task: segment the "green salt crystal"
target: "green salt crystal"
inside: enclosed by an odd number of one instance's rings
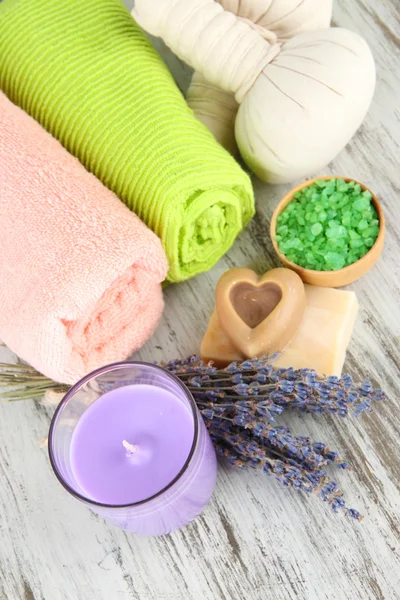
[[[329,250],[335,251],[338,247],[338,242],[337,238],[331,238],[327,240],[325,248]]]
[[[333,252],[329,252],[325,255],[324,259],[325,258],[326,265],[332,268],[332,270],[337,270],[343,267],[345,263],[345,258],[341,255],[338,253]]]
[[[340,192],[347,192],[348,190],[348,184],[342,179],[338,179],[337,182],[337,190]]]
[[[323,227],[319,222],[315,222],[315,224],[311,227],[311,231],[313,234],[313,235],[317,236],[323,231]]]
[[[303,246],[300,239],[296,237],[297,238],[292,239],[292,248],[299,249],[301,249]]]
[[[343,194],[337,191],[331,195],[330,200],[332,202],[336,202],[334,203],[340,202],[343,198]]]
[[[368,190],[366,190],[362,192],[362,196],[370,201],[372,200],[372,195],[370,191]]]
[[[359,248],[363,246],[363,241],[360,239],[352,239],[349,244],[351,248]]]
[[[327,181],[323,180],[316,180],[315,183],[319,188],[325,188],[327,184]]]
[[[330,227],[326,232],[326,237],[329,239],[338,237],[338,228],[336,227]]]
[[[286,225],[281,225],[279,228],[279,233],[284,236],[288,234],[289,233],[289,229],[288,225],[284,224]]]
[[[357,229],[359,230],[357,231],[362,231],[367,228],[368,228],[368,221],[364,219],[360,220],[362,221],[359,221]]]
[[[379,226],[372,224],[371,223],[371,228],[376,236],[379,234],[380,230],[380,226]]]
[[[331,228],[336,228],[340,225],[339,221],[335,220],[336,219],[332,219],[328,222],[328,226]]]
[[[374,238],[370,237],[370,238],[365,239],[364,243],[367,248],[371,248],[374,244],[376,240]]]
[[[354,192],[358,194],[360,194],[362,189],[360,184],[355,184],[354,187]]]
[[[322,207],[326,210],[328,210],[330,207],[328,198],[324,199],[321,199],[321,203],[320,201]]]
[[[313,253],[310,250],[306,255],[305,257],[308,263],[313,265],[314,264],[316,263],[316,260]]]
[[[371,220],[373,216],[373,213],[370,206],[369,208],[365,210],[361,213],[361,217],[364,219]]]
[[[342,218],[342,224],[347,228],[349,228],[351,225],[351,214],[344,214]]]
[[[367,238],[373,236],[374,234],[374,228],[372,227],[368,227],[363,230],[362,231],[362,236],[363,238]]]
[[[356,211],[362,212],[369,208],[370,206],[370,201],[362,196],[359,196],[353,203],[353,209],[358,210]]]
[[[322,212],[318,213],[319,221],[320,222],[322,223],[326,221],[328,217],[327,213],[324,211],[320,211]]]
[[[277,220],[279,225],[287,223],[289,216],[286,212],[282,213],[281,213]]]
[[[305,224],[305,220],[304,218],[301,214],[297,216],[297,220],[298,224],[304,226]]]

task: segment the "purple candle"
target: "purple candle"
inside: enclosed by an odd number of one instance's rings
[[[197,516],[208,502],[214,488],[216,476],[216,457],[210,438],[189,391],[177,378],[158,367],[142,363],[119,363],[99,370],[87,376],[69,391],[59,406],[53,419],[49,436],[49,452],[52,465],[57,476],[66,489],[96,512],[118,526],[132,532],[148,535],[160,535],[181,527]]]
[[[181,471],[189,455],[193,441],[194,431],[193,419],[188,407],[169,391],[149,385],[131,385],[115,389],[105,394],[89,407],[80,419],[72,437],[71,452],[71,465],[77,481],[88,497],[96,501],[109,504],[125,504],[142,501],[154,495],[167,486]]]

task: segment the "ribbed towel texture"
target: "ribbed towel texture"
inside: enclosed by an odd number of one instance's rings
[[[159,239],[107,189],[35,121],[0,93],[0,338],[18,355],[50,378],[60,382],[73,383],[89,371],[108,363],[124,359],[147,340],[157,325],[163,309],[161,284],[169,267]]]
[[[169,281],[180,281],[210,268],[229,248],[238,234],[254,214],[253,194],[249,177],[217,143],[203,125],[196,120],[163,62],[119,0],[4,0],[0,4],[0,86],[12,100],[37,120],[108,187],[116,193],[161,239],[169,261]]]

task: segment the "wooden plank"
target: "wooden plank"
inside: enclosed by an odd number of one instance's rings
[[[128,535],[106,524],[66,494],[52,475],[46,453],[38,444],[46,434],[53,409],[32,403],[0,404],[0,600],[189,600],[259,600],[388,600],[400,598],[400,420],[398,407],[400,395],[400,222],[398,217],[400,188],[400,111],[399,106],[400,14],[397,0],[337,0],[335,10],[335,23],[363,33],[373,49],[378,66],[378,86],[373,106],[357,137],[323,173],[348,175],[367,183],[380,197],[388,219],[388,237],[384,256],[371,274],[352,286],[360,299],[361,309],[345,367],[357,377],[370,377],[387,391],[390,398],[370,415],[358,420],[291,415],[288,419],[294,431],[331,443],[354,467],[353,473],[339,472],[336,477],[350,503],[367,515],[361,525],[334,514],[318,499],[280,488],[278,484],[259,473],[240,473],[221,464],[215,495],[203,515],[186,529],[163,538],[149,539]],[[262,271],[277,264],[268,239],[268,222],[274,206],[289,186],[272,187],[255,180],[258,214],[231,251],[210,273],[166,290],[166,310],[158,332],[136,357],[147,361],[186,355],[197,350],[212,307],[215,284],[222,272],[232,266],[248,266]],[[190,71],[163,49],[163,53],[184,90],[188,84]]]

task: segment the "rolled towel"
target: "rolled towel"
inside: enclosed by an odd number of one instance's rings
[[[107,186],[117,194],[161,239],[169,261],[169,281],[180,281],[209,269],[229,248],[238,234],[254,214],[254,198],[249,177],[217,143],[204,126],[197,121],[163,62],[119,0],[17,0],[3,0],[0,4],[0,86],[12,100],[37,120]]]
[[[35,121],[0,93],[0,338],[19,356],[49,377],[60,382],[73,383],[88,372],[105,364],[124,359],[148,339],[158,324],[163,308],[161,284],[167,273],[167,262],[160,241],[148,228]]]
[[[333,0],[302,0],[299,4],[299,0],[217,0],[225,10],[234,14],[253,28],[270,43],[286,40],[300,33],[329,27],[332,16],[332,8]],[[195,72],[188,90],[187,97],[188,104],[192,109],[197,118],[211,131],[218,142],[232,154],[236,154],[238,150],[236,142],[234,126],[239,105],[236,101],[234,96],[211,83],[199,72]]]

